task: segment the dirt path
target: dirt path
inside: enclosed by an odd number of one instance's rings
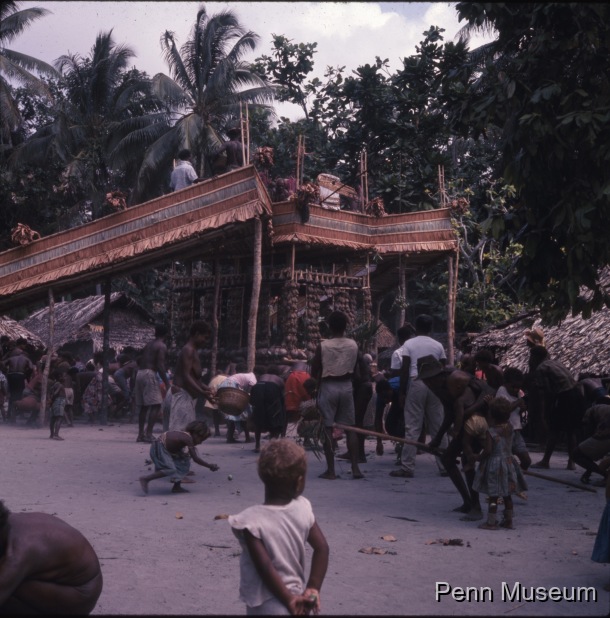
[[[316,517],[331,546],[330,566],[322,592],[323,613],[359,615],[606,615],[610,608],[610,594],[601,589],[610,578],[610,565],[595,564],[589,559],[605,500],[602,488],[592,493],[529,477],[528,502],[515,498],[515,530],[481,531],[476,524],[463,522],[450,510],[461,502],[449,479],[440,477],[431,455],[418,455],[416,477],[410,480],[388,477],[395,466],[391,444],[384,456],[374,455],[375,442],[367,440],[368,464],[362,466],[366,479],[353,481],[344,462],[337,465],[342,478],[333,482],[316,478],[325,466],[310,452],[306,496],[311,500]],[[172,495],[167,480],[152,481],[148,497],[143,495],[137,479],[147,471],[148,446],[135,442],[135,425],[89,426],[77,422],[74,428],[62,428],[63,442],[48,440],[48,430],[0,425],[0,495],[12,511],[40,511],[55,514],[85,533],[100,556],[105,582],[95,615],[245,614],[238,595],[240,549],[226,521],[214,516],[235,513],[263,499],[263,489],[256,472],[256,457],[250,444],[226,444],[224,438],[212,438],[198,448],[205,459],[221,466],[215,474],[194,465],[196,483],[187,485],[191,495]],[[529,587],[590,588],[587,602],[502,600],[502,581],[512,590],[516,582]],[[460,601],[448,594],[435,598],[440,581],[460,588],[475,587],[481,600]],[[580,473],[565,470],[566,454],[559,453],[553,456],[550,475],[577,482]],[[432,543],[439,539],[462,539],[462,546]],[[366,554],[358,551],[369,546],[388,551],[384,554]],[[397,541],[382,540],[388,534]]]

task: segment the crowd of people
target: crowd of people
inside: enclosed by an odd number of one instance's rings
[[[363,436],[373,423],[377,456],[384,455],[384,442],[394,442],[397,466],[391,477],[414,478],[418,452],[433,452],[440,476],[449,477],[463,501],[454,510],[466,521],[484,520],[478,526],[486,531],[514,527],[514,495],[527,499],[524,472],[531,468],[547,468],[563,433],[568,451],[568,468],[583,467],[582,483],[604,484],[610,505],[610,398],[602,378],[586,375],[575,379],[563,364],[549,355],[540,328],[524,333],[530,352],[528,371],[498,365],[491,350],[462,350],[454,367],[448,364],[444,346],[431,336],[433,319],[425,314],[397,330],[399,346],[392,354],[387,367],[378,367],[347,333],[347,315],[337,310],[327,316],[328,336],[319,343],[308,363],[298,362],[291,366],[255,366],[252,371],[237,358],[214,376],[203,370],[200,352],[210,343],[211,331],[207,322],[195,321],[170,373],[168,365],[167,328],[158,325],[154,338],[139,352],[125,349],[110,365],[109,388],[103,389],[103,355],[97,352],[87,367],[65,351],[52,358],[47,391],[50,438],[58,440],[62,423],[73,425],[77,400],[80,414],[91,424],[99,422],[104,391],[111,416],[126,415],[139,426],[134,440],[150,444],[150,459],[155,471],[140,478],[141,489],[147,495],[150,481],[169,477],[172,494],[189,493],[182,485],[192,481],[191,461],[216,472],[218,466],[201,459],[195,447],[212,436],[219,437],[224,424],[226,443],[251,442],[259,457],[259,475],[265,487],[264,502],[228,519],[242,547],[240,596],[251,613],[308,613],[320,608],[320,590],[328,564],[328,544],[314,517],[311,504],[304,497],[307,447],[322,449],[327,467],[319,478],[332,481],[337,478],[335,459],[349,460],[353,480],[365,477],[360,466],[367,463]],[[40,386],[44,358],[35,364],[27,354],[27,341],[3,341],[0,391],[9,404],[0,406],[6,423],[14,423],[21,412],[29,410],[28,423],[38,423],[41,417]],[[610,513],[607,507],[600,525],[592,560],[610,563]],[[247,393],[243,410],[225,409],[222,389]],[[90,558],[90,577],[84,584],[93,596],[101,591],[101,577]],[[533,465],[526,440],[542,442],[545,454]],[[314,552],[309,578],[305,576],[304,546],[309,542]],[[4,521],[19,519],[2,506],[0,510],[0,533]],[[0,598],[0,610],[19,602],[13,597]],[[289,423],[297,423],[297,438],[286,438]],[[78,532],[66,531],[71,543],[83,545]],[[345,436],[347,452],[338,454],[338,439]],[[481,495],[487,496],[487,515],[484,519]],[[499,521],[498,505],[505,507]],[[269,441],[260,446],[264,433]]]

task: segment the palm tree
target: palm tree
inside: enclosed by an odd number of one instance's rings
[[[189,39],[179,50],[174,33],[166,30],[161,37],[161,46],[172,77],[159,73],[153,77],[153,91],[161,99],[165,100],[174,116],[174,125],[151,144],[147,150],[138,178],[137,193],[141,195],[150,179],[165,174],[179,149],[188,148],[194,155],[199,176],[204,177],[211,174],[209,157],[222,142],[221,134],[238,119],[240,102],[248,103],[263,107],[272,101],[274,88],[252,70],[251,65],[243,60],[244,55],[256,47],[258,36],[241,25],[233,12],[228,9],[210,17],[201,5]],[[151,130],[159,130],[152,125]]]
[[[11,91],[9,81],[15,81],[27,87],[36,94],[52,98],[49,90],[45,83],[30,71],[35,71],[44,75],[57,76],[57,72],[53,67],[42,61],[22,53],[7,48],[6,46],[37,19],[51,13],[47,9],[35,7],[19,11],[20,2],[10,1],[2,1],[0,5],[0,149],[11,148],[12,134],[21,126],[21,115]]]
[[[100,215],[102,202],[107,191],[132,185],[135,180],[136,166],[130,182],[128,170],[139,155],[133,148],[129,157],[124,146],[116,156],[117,147],[128,134],[160,120],[155,114],[160,108],[151,95],[151,84],[147,76],[134,69],[126,70],[135,53],[127,45],[115,45],[111,31],[98,35],[89,57],[83,59],[77,54],[63,55],[54,63],[62,75],[66,97],[55,106],[53,122],[40,128],[31,138],[17,149],[10,160],[13,166],[42,163],[50,158],[58,158],[64,167],[64,185],[73,197],[88,203],[92,209],[94,218]],[[170,126],[165,122],[164,131]],[[139,154],[141,160],[143,149]]]

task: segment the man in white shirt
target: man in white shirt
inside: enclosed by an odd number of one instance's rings
[[[183,149],[178,154],[178,162],[172,172],[170,182],[170,187],[173,192],[187,187],[199,179],[190,161],[191,153],[189,149]]]
[[[415,331],[414,327],[410,323],[406,323],[397,330],[396,334],[399,345],[397,349],[392,352],[390,368],[391,372],[390,377],[399,377],[400,375],[403,359],[403,347],[406,341],[414,335]]]
[[[444,417],[443,405],[436,395],[430,390],[422,380],[417,379],[417,362],[419,358],[431,355],[445,366],[446,362],[446,355],[442,344],[429,336],[432,329],[433,319],[430,315],[421,314],[415,321],[415,336],[406,340],[401,349],[403,357],[400,376],[400,386],[401,402],[404,402],[405,426],[405,437],[410,440],[418,441],[425,420],[428,435],[436,436]],[[417,447],[410,445],[404,444],[401,453],[401,468],[390,473],[390,476],[410,478],[414,476]],[[440,458],[436,457],[437,465],[442,475],[446,474]],[[444,435],[440,447],[446,447],[448,438]]]

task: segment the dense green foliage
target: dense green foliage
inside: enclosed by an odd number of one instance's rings
[[[521,282],[520,292],[525,300],[538,305],[550,320],[562,319],[568,310],[586,315],[610,302],[609,295],[598,286],[599,270],[610,263],[610,247],[607,241],[610,221],[610,75],[608,64],[610,56],[610,5],[599,3],[487,3],[457,3],[458,13],[470,29],[490,27],[498,34],[496,40],[464,58],[463,69],[447,76],[447,110],[454,128],[464,135],[479,136],[495,126],[500,133],[499,176],[517,189],[517,200],[509,207],[493,212],[493,234],[507,243],[515,239],[523,244],[523,252],[516,265]],[[579,294],[582,285],[592,290],[586,301]]]

